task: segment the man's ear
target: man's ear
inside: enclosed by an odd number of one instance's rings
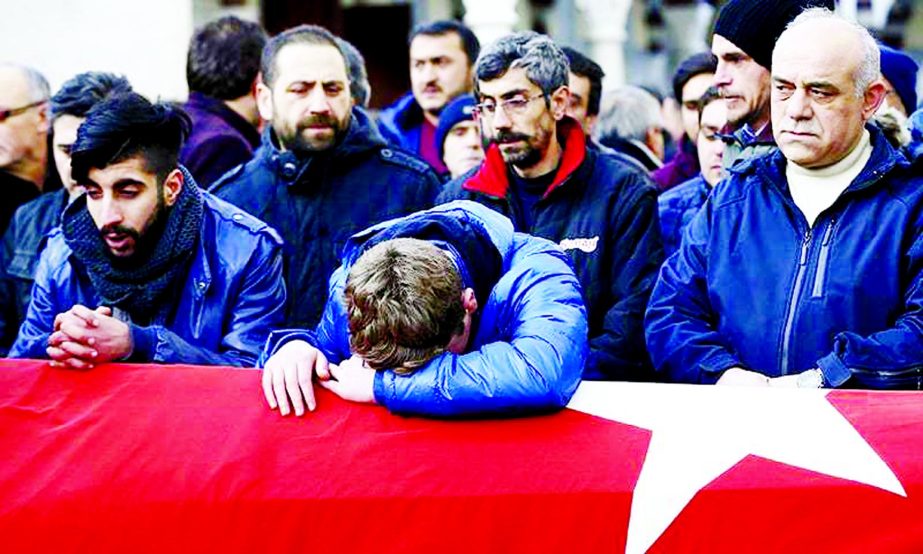
[[[272,121],[273,117],[273,109],[272,90],[260,79],[256,86],[256,93],[257,107],[261,118],[266,121]]]
[[[868,121],[876,112],[881,105],[887,93],[887,87],[880,78],[868,86],[864,93],[862,115],[863,121]]]
[[[166,205],[171,207],[175,204],[184,185],[184,178],[182,172],[178,169],[174,169],[167,177],[164,182],[164,200]]]
[[[569,89],[566,85],[562,85],[551,94],[550,101],[550,108],[555,121],[560,121],[566,114],[567,107],[569,102],[570,94]]]
[[[467,288],[462,291],[461,296],[462,303],[463,307],[468,314],[474,313],[478,308],[478,304],[473,288]]]
[[[37,113],[39,119],[37,129],[40,134],[46,134],[50,132],[51,128],[50,103],[47,101],[38,106]]]

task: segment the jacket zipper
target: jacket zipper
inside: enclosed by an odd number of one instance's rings
[[[836,220],[832,219],[826,228],[824,233],[812,291],[811,298],[818,298],[823,296],[825,279],[826,267],[828,262],[830,245],[832,233]]]
[[[810,228],[805,234],[802,242],[800,258],[792,293],[786,314],[785,324],[783,328],[783,337],[781,358],[781,375],[788,375],[788,362],[792,330],[797,303],[803,283],[807,262],[808,253],[812,236]]]

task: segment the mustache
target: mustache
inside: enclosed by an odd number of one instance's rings
[[[315,126],[327,126],[336,128],[338,124],[337,120],[333,116],[324,114],[316,114],[308,117],[300,121],[298,125],[300,131],[301,130]]]
[[[491,138],[490,142],[496,144],[504,142],[524,141],[528,142],[531,137],[529,135],[522,133],[507,131],[499,131]]]
[[[117,224],[104,226],[99,232],[102,237],[113,234],[122,235],[126,235],[131,237],[137,241],[140,237],[140,233],[136,230],[132,228]]]

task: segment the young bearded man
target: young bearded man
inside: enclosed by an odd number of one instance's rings
[[[10,357],[51,358],[54,364],[81,369],[116,360],[152,362],[252,366],[269,330],[281,323],[285,301],[280,238],[270,227],[200,190],[187,170],[177,165],[178,153],[190,127],[187,115],[165,104],[152,104],[135,92],[106,99],[90,110],[71,149],[73,179],[87,191],[70,204],[61,218],[61,228],[53,232],[41,257],[26,318],[10,353]]]

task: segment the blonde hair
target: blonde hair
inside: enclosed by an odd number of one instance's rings
[[[399,238],[380,243],[362,254],[349,271],[344,294],[349,326],[351,351],[363,358],[372,369],[392,369],[399,373],[409,373],[443,352],[453,336],[463,332],[465,311],[461,301],[462,285],[461,277],[451,258],[442,250],[426,241],[408,238]]]

